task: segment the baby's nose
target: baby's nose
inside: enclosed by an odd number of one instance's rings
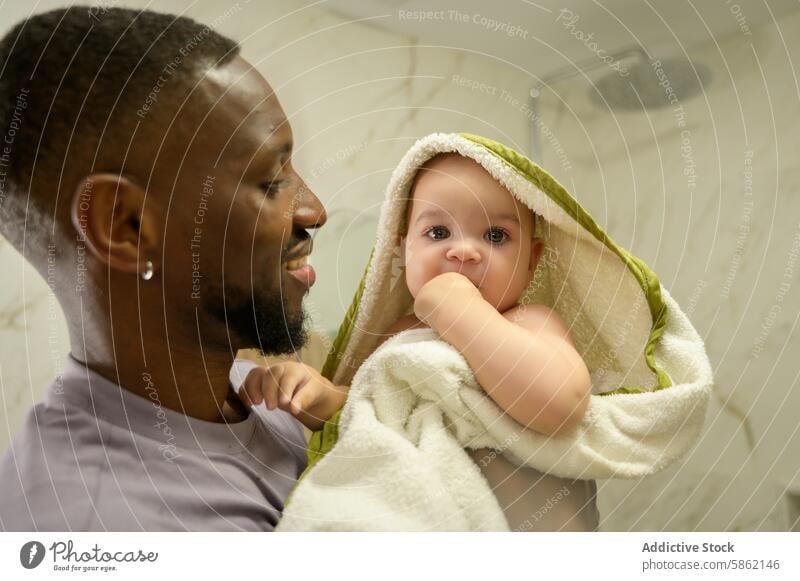
[[[462,262],[480,263],[482,257],[477,247],[469,241],[465,240],[455,241],[448,249],[446,254],[447,260],[456,260]]]

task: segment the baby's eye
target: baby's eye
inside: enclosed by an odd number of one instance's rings
[[[487,231],[485,235],[485,239],[493,244],[501,244],[508,239],[508,234],[503,230],[499,228],[492,228]]]
[[[448,238],[450,234],[449,230],[443,226],[433,226],[427,230],[426,235],[430,238],[434,240],[442,240]]]

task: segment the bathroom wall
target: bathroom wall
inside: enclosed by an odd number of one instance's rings
[[[682,101],[684,127],[670,109],[635,113],[612,112],[592,105],[586,96],[586,79],[555,84],[539,98],[539,131],[546,126],[556,138],[542,139],[543,163],[562,180],[615,239],[646,260],[660,274],[663,284],[687,310],[707,344],[718,380],[703,440],[684,462],[642,482],[601,482],[599,502],[605,530],[787,530],[791,506],[784,494],[800,465],[800,441],[793,412],[800,404],[797,388],[798,239],[800,232],[797,192],[800,170],[790,154],[798,150],[798,84],[791,71],[800,58],[800,45],[789,32],[800,27],[800,15],[795,13],[770,24],[686,48],[691,58],[710,66],[713,77],[704,95]],[[435,47],[416,38],[412,24],[389,31],[377,19],[354,21],[319,6],[293,2],[191,2],[159,1],[158,10],[184,12],[241,41],[244,56],[256,64],[277,91],[295,132],[296,165],[329,210],[329,224],[316,235],[313,261],[319,278],[306,303],[316,331],[324,338],[334,332],[353,295],[372,244],[384,185],[403,152],[419,137],[433,131],[470,131],[496,138],[525,152],[531,148],[531,121],[528,94],[537,79],[528,70],[484,52]],[[4,450],[28,408],[38,400],[69,349],[63,317],[46,283],[7,243],[0,241],[0,266],[7,275],[0,291],[0,450]],[[3,17],[4,29],[23,16],[28,7],[16,4]],[[680,50],[664,44],[664,56]],[[36,11],[59,4],[39,3]]]

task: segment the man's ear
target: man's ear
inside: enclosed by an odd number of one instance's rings
[[[145,209],[146,191],[125,176],[103,173],[88,175],[80,181],[73,196],[71,208],[71,217],[73,224],[94,256],[111,268],[128,273],[141,273],[147,269],[146,262],[151,261],[154,269],[160,254],[159,236],[160,230],[156,216],[152,213],[152,202]]]
[[[531,239],[531,255],[529,269],[532,275],[535,270],[545,246],[543,239],[535,237]]]

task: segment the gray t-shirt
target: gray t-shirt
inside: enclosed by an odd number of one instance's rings
[[[148,399],[126,391],[70,357],[62,375],[48,388],[44,401],[33,407],[0,464],[0,530],[11,531],[87,530],[144,531],[213,531],[272,530],[280,518],[284,502],[306,464],[306,446],[301,425],[289,413],[259,409],[237,424],[214,423],[192,418],[161,406],[156,392],[146,375],[143,379]],[[255,364],[237,359],[231,371],[232,385],[238,385]]]

